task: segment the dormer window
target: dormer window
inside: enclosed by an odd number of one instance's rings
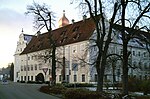
[[[80,34],[76,34],[73,38],[75,40],[79,38],[80,36]]]
[[[73,31],[73,33],[78,31],[79,30],[79,26],[77,26],[73,29],[72,33]]]
[[[60,40],[60,43],[63,43],[64,41],[64,39]]]
[[[66,30],[65,30],[63,31],[62,31],[60,35],[61,35],[61,37],[65,36]]]

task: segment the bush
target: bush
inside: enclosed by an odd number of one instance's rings
[[[150,93],[150,80],[141,80],[134,78],[129,78],[128,84],[129,86],[129,91],[136,92],[144,92],[144,94]]]
[[[43,84],[43,82],[37,81],[34,83],[39,84]]]
[[[130,77],[128,81],[128,85],[129,91],[135,92],[140,91],[140,88],[141,80],[137,79],[134,77]]]
[[[67,88],[62,85],[57,85],[50,88],[50,93],[57,94],[63,94]]]
[[[106,95],[102,93],[91,91],[83,89],[70,89],[66,90],[66,92],[64,94],[65,99],[112,99]]]
[[[37,82],[35,81],[28,81],[27,83],[33,84]]]
[[[150,99],[150,96],[136,96],[135,99]]]
[[[67,83],[63,84],[63,85],[68,88],[79,87],[93,87],[94,85],[93,84],[83,83],[78,83],[72,84],[74,83],[70,84]]]
[[[50,92],[50,88],[47,86],[41,86],[40,90],[39,88],[40,92],[43,92],[49,94]]]
[[[25,83],[25,81],[20,81],[20,83]]]
[[[140,87],[142,92],[144,92],[144,95],[148,95],[146,94],[150,93],[150,80],[145,80],[141,82]]]

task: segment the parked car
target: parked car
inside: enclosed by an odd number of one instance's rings
[[[8,84],[8,80],[4,79],[2,80],[2,84]]]

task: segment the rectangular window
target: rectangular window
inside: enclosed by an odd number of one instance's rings
[[[31,71],[33,71],[33,65],[31,65]]]
[[[66,81],[69,82],[69,75],[66,76]]]
[[[146,57],[146,52],[143,53],[144,57]]]
[[[30,76],[28,76],[28,81],[30,81]]]
[[[133,51],[132,55],[135,56],[135,51]]]
[[[42,70],[42,64],[39,64],[39,70]]]
[[[34,56],[32,56],[32,61],[34,58]]]
[[[140,52],[138,52],[138,56],[140,56]]]
[[[30,71],[30,68],[28,64],[28,71]]]
[[[60,74],[59,76],[59,82],[63,81],[62,80],[62,78]]]
[[[82,74],[82,82],[85,82],[85,74]]]
[[[30,57],[28,57],[28,60],[30,60]]]
[[[35,70],[37,70],[37,64],[35,64]]]
[[[97,82],[98,77],[96,73],[95,76],[95,82]]]
[[[24,81],[26,81],[26,76],[24,76]]]
[[[33,81],[33,76],[31,76],[31,81]]]
[[[74,75],[74,82],[77,82],[77,75]]]
[[[21,66],[21,71],[23,71],[23,66]]]
[[[137,64],[139,65],[139,69],[142,69],[142,63],[140,62]]]
[[[72,63],[72,71],[78,71],[78,64],[76,60],[73,60]]]
[[[26,66],[24,66],[24,71],[26,71]]]
[[[65,67],[68,68],[70,64],[70,62],[69,61],[65,61]]]
[[[23,76],[21,76],[21,81],[23,81]]]

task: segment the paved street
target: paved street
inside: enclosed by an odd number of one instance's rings
[[[59,98],[43,93],[39,92],[38,89],[43,85],[31,84],[26,84],[16,83],[10,82],[10,83],[6,85],[2,85],[0,82],[0,99],[59,99]]]

